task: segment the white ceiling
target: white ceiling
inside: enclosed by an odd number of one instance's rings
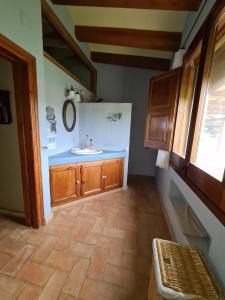
[[[106,27],[126,28],[133,29],[153,30],[160,31],[182,32],[185,22],[189,12],[179,11],[134,9],[122,8],[113,8],[93,7],[71,6],[67,6],[70,14],[75,25],[89,26]],[[173,54],[172,52],[164,51],[151,50],[117,46],[96,44],[89,44],[90,50],[93,51],[111,53],[134,55],[142,56],[166,58],[170,59]]]

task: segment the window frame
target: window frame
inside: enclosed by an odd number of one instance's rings
[[[195,165],[191,163],[191,156],[193,147],[195,147],[194,142],[198,113],[205,98],[204,98],[207,88],[210,76],[213,55],[214,53],[214,43],[216,35],[216,29],[219,22],[223,15],[225,15],[225,5],[223,0],[217,1],[212,11],[193,41],[187,52],[187,55],[192,52],[202,37],[202,46],[196,83],[192,113],[190,124],[185,158],[181,157],[175,153],[171,153],[170,163],[173,168],[182,178],[219,220],[225,225],[225,169],[222,182],[207,173]]]
[[[89,87],[84,83],[78,77],[65,67],[61,64],[54,58],[46,52],[44,50],[44,57],[46,58],[70,76],[95,95],[96,95],[97,75],[97,71],[94,66],[81,49],[74,39],[70,34],[62,23],[53,11],[49,5],[46,1],[47,0],[42,0],[41,3],[41,11],[42,13],[56,30],[62,37],[66,44],[74,51],[75,55],[79,57],[91,73],[91,87]]]
[[[183,77],[185,73],[185,64],[198,48],[201,43],[201,50],[199,58],[199,68],[196,75],[195,85],[193,93],[193,98],[192,96],[193,102],[192,111],[190,115],[190,124],[188,132],[185,157],[183,157],[176,153],[172,149],[170,157],[170,163],[176,171],[183,172],[184,168],[187,163],[187,154],[189,146],[189,134],[192,126],[193,120],[193,114],[195,103],[195,98],[197,86],[200,82],[201,81],[200,77],[201,69],[201,63],[204,58],[203,57],[204,53],[203,50],[203,46],[206,28],[206,27],[207,26],[203,25],[195,37],[184,56],[183,73],[182,71],[181,85],[183,82]],[[178,108],[177,112],[178,114],[179,106],[179,101],[178,103]],[[175,132],[176,128],[175,127],[174,134],[174,139],[175,137]],[[182,90],[182,88],[181,87],[180,90],[180,94]],[[173,139],[173,143],[174,145],[174,141]]]

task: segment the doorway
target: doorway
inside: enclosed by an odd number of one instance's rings
[[[0,34],[0,56],[12,64],[13,79],[18,130],[19,152],[21,166],[22,186],[24,205],[25,224],[32,227],[37,228],[41,227],[45,222],[44,217],[41,172],[40,144],[39,139],[38,112],[37,82],[36,75],[36,61],[34,57],[17,45],[4,36]]]

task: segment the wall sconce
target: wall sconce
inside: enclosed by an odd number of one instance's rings
[[[83,101],[83,95],[84,95],[83,91],[76,88],[71,85],[71,86],[68,90],[68,87],[65,91],[65,95],[68,99],[73,100],[76,102],[80,102]]]

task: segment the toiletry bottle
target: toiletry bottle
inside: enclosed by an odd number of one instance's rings
[[[93,141],[94,140],[90,139],[89,146],[89,150],[93,150]]]

